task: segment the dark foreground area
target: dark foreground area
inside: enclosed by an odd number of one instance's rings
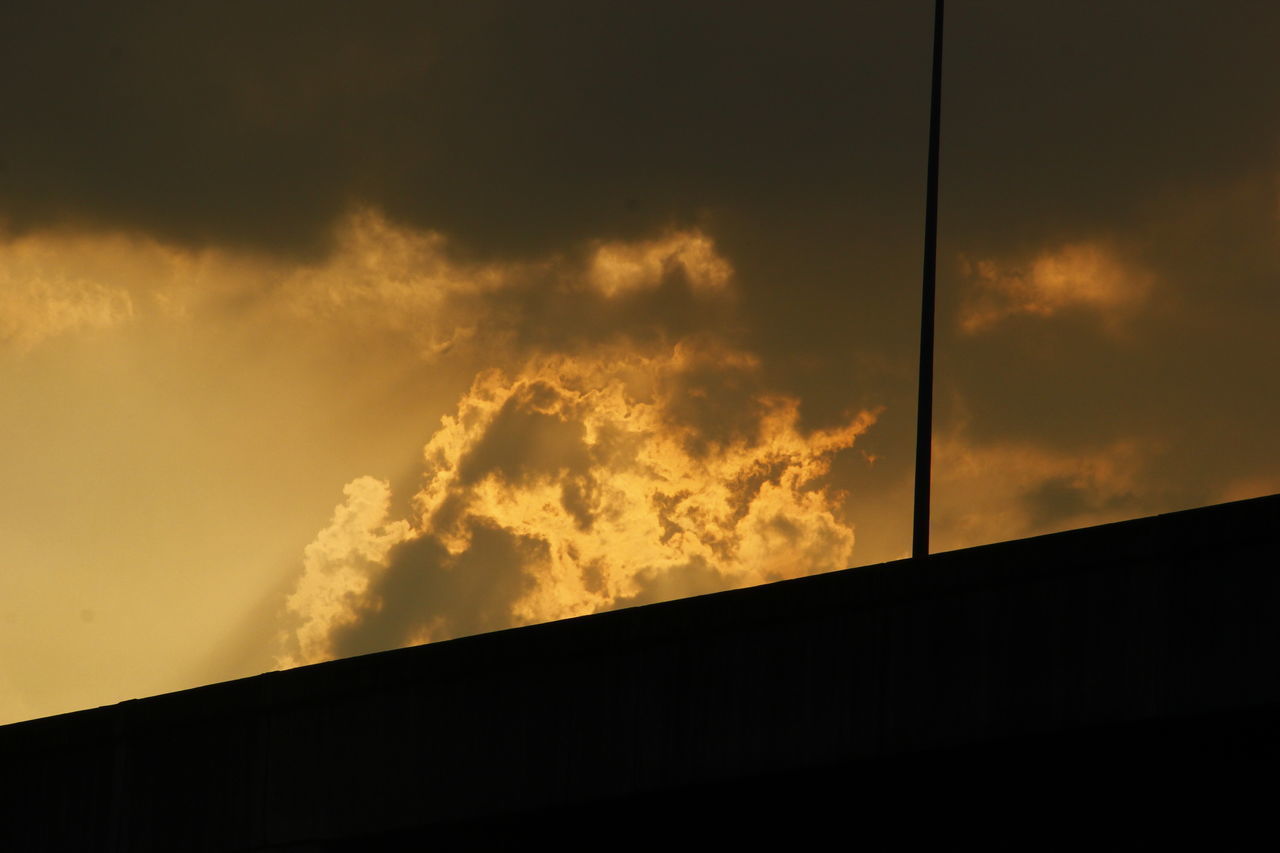
[[[1115,846],[1154,836],[1183,840],[1194,831],[1218,843],[1271,815],[1280,735],[1280,495],[332,662],[0,728],[0,850],[392,850],[523,845],[535,839],[576,847],[744,843],[904,845],[918,840],[1051,846],[1058,841]]]

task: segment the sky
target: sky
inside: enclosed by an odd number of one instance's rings
[[[338,2],[57,4],[12,3],[0,47],[0,484],[0,724],[338,657],[900,558],[909,548],[932,3]],[[1017,2],[949,3],[943,109],[933,547],[944,550],[1279,492],[1280,346],[1280,7],[1267,3]]]

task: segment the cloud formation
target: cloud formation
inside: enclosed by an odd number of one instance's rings
[[[1039,253],[1021,265],[992,259],[971,260],[960,258],[961,273],[968,282],[966,298],[959,315],[960,328],[969,335],[983,332],[1005,319],[1022,315],[1044,318],[1072,309],[1088,311],[1102,324],[1112,330],[1118,329],[1149,296],[1154,281],[1151,274],[1118,258],[1115,252],[1097,243],[1078,243]]]
[[[730,321],[733,269],[708,235],[696,228],[667,230],[652,238],[633,241],[591,241],[553,253],[521,261],[473,260],[457,256],[448,237],[391,221],[381,211],[361,207],[335,225],[333,252],[320,261],[299,266],[282,275],[266,298],[276,312],[308,322],[330,324],[414,342],[419,356],[433,362],[458,347],[481,346],[491,364],[506,350],[561,349],[624,336],[641,339],[676,336],[687,330],[719,331]]]
[[[0,144],[0,400],[5,420],[1,598],[100,614],[83,644],[54,620],[0,626],[13,678],[35,712],[64,710],[95,681],[132,694],[95,693],[84,704],[244,674],[271,665],[274,607],[293,594],[287,656],[300,661],[750,582],[767,574],[892,559],[908,547],[931,2],[427,3],[411,0],[84,4],[11,1],[0,34],[0,94],[14,120]],[[1280,410],[1277,176],[1280,172],[1280,6],[1251,2],[1058,4],[989,0],[948,15],[939,256],[970,262],[939,269],[937,541],[946,548],[1256,494],[1280,483],[1273,438]],[[232,668],[191,672],[201,644],[256,649]],[[821,444],[857,423],[861,410],[877,415],[852,452]],[[607,455],[611,436],[632,436],[628,451]],[[24,651],[59,638],[59,657]],[[326,523],[344,481],[343,510]]]
[[[388,484],[371,477],[361,477],[347,484],[343,490],[346,499],[335,510],[330,523],[304,551],[302,576],[287,601],[289,611],[306,614],[307,619],[297,630],[297,644],[305,658],[315,657],[315,650],[325,648],[330,632],[353,622],[353,612],[367,594],[372,566],[380,566],[393,546],[411,537],[411,529],[406,521],[387,521],[390,498]]]
[[[603,243],[596,246],[590,262],[589,281],[605,296],[612,297],[632,291],[657,287],[664,279],[674,274],[681,274],[695,291],[722,291],[729,283],[733,271],[726,260],[718,255],[711,240],[705,235],[695,231],[674,233],[659,239],[630,244],[618,241]]]
[[[21,239],[0,243],[0,346],[21,353],[27,352],[47,339],[70,333],[109,328],[129,321],[134,313],[134,303],[128,288],[117,281],[103,280],[97,270],[103,263],[104,250],[120,249],[109,241],[97,241],[88,253],[82,242],[65,238],[59,240]]]
[[[798,426],[798,401],[763,389],[757,358],[710,343],[690,341],[646,354],[620,348],[535,359],[514,375],[496,369],[482,374],[424,447],[425,470],[411,521],[387,521],[387,485],[364,477],[351,483],[332,523],[308,549],[305,572],[287,606],[295,626],[280,660],[289,664],[588,613],[619,606],[842,568],[851,560],[854,536],[836,495],[825,482],[832,460],[874,422],[874,413],[863,412],[838,428],[805,432]]]
[[[1116,521],[1141,514],[1141,509],[1161,486],[1151,475],[1166,449],[1157,440],[1119,439],[1103,446],[1064,451],[1032,442],[978,443],[959,429],[936,437],[934,449],[935,465],[933,539],[937,551]]]
[[[302,574],[287,602],[281,664],[289,665],[844,567],[852,561],[853,529],[843,510],[844,495],[828,481],[833,459],[876,421],[870,410],[824,426],[801,426],[801,400],[774,387],[761,359],[737,342],[735,269],[699,229],[668,229],[635,241],[595,241],[536,259],[482,262],[455,254],[445,236],[392,222],[379,212],[364,208],[338,225],[333,255],[284,275],[255,309],[307,323],[361,330],[368,337],[412,340],[419,357],[439,371],[478,370],[464,395],[424,448],[425,471],[408,517],[391,519],[391,484],[366,475],[347,484],[345,501],[305,554]]]
[[[367,203],[416,228],[446,232],[462,246],[489,256],[535,256],[588,239],[633,240],[670,225],[689,226],[710,206],[763,192],[799,216],[810,188],[835,178],[825,167],[832,156],[869,148],[859,116],[903,111],[867,60],[906,71],[915,65],[887,35],[926,20],[925,10],[807,2],[785,8],[751,2],[633,6],[586,2],[427,4],[405,0],[380,0],[356,7],[337,1],[271,3],[228,2],[178,10],[142,4],[80,9],[73,17],[40,3],[15,3],[0,42],[0,95],[22,119],[5,135],[0,216],[22,231],[65,220],[133,227],[188,246],[226,245],[313,256],[328,250],[331,228],[356,203]],[[783,153],[808,173],[799,181],[753,181]]]

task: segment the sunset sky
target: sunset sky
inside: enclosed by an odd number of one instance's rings
[[[10,4],[0,45],[0,484],[0,724],[309,662],[903,557],[909,547],[932,2],[883,3],[334,2]],[[1280,5],[1260,2],[953,2],[948,6],[943,114],[933,544],[944,550],[1280,491],[1280,336]]]

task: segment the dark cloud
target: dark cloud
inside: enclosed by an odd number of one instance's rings
[[[1280,357],[1271,328],[1280,306],[1274,285],[1280,272],[1280,68],[1274,46],[1280,35],[1280,11],[1264,4],[1166,4],[972,4],[950,14],[944,142],[941,296],[940,383],[940,420],[981,447],[1034,446],[1084,459],[1124,440],[1144,455],[1142,480],[1121,504],[1054,479],[1021,498],[1033,530],[1059,527],[1087,514],[1137,515],[1220,500],[1232,482],[1278,482],[1266,426],[1280,416],[1280,385],[1268,365]],[[1042,316],[1023,314],[1000,321],[981,334],[963,334],[956,319],[974,284],[954,262],[958,255],[1021,264],[1071,245],[1099,245],[1151,285],[1145,297],[1120,307],[1076,305]]]
[[[1127,227],[1156,203],[1167,203],[1195,188],[1255,172],[1260,165],[1275,165],[1280,116],[1273,107],[1280,95],[1273,44],[1280,33],[1280,11],[1266,4],[1177,2],[1152,5],[1133,0],[1095,5],[1068,2],[968,4],[948,16],[945,193],[952,216],[947,223],[950,238],[988,250],[1036,243],[1045,239],[1078,239],[1110,228]]]
[[[286,601],[292,648],[282,660],[318,659],[903,555],[908,544],[931,2],[334,1],[50,3],[12,0],[0,22],[0,340],[6,377],[40,391],[24,432],[48,436],[12,461],[28,483],[84,482],[75,447],[112,462],[104,483],[163,483],[174,523],[158,526],[146,499],[114,516],[118,499],[77,515],[131,539],[130,550],[160,528],[176,553],[202,540],[294,554],[319,521],[284,507],[360,474],[332,522],[303,554],[304,574]],[[1280,489],[1280,4],[1146,0],[951,3],[944,87],[935,541],[948,548]],[[1037,261],[1083,250],[1100,252],[1139,287],[1122,300],[1036,292],[1045,286],[1088,291],[1088,281],[1036,282]],[[647,255],[646,281],[611,289],[591,279],[602,248]],[[17,492],[55,522],[26,538],[65,545],[69,516],[56,487],[44,504]],[[533,384],[502,408],[513,382],[546,382],[568,398],[596,384],[576,412],[542,400]],[[733,272],[720,281],[663,241],[697,240]],[[210,664],[222,676],[262,655],[226,642]],[[471,399],[488,426],[437,420],[458,399]],[[67,442],[46,406],[92,428],[92,442]],[[767,433],[782,396],[799,401],[798,419]],[[262,504],[270,531],[247,535],[243,506]],[[256,565],[243,555],[198,548],[207,565]],[[165,395],[131,390],[138,376],[164,375]],[[120,579],[151,571],[148,560],[122,557]],[[225,527],[206,539],[180,540],[198,521]],[[102,426],[90,396],[126,414]],[[966,306],[985,305],[982,328],[963,328]],[[594,418],[612,393],[630,414]],[[490,367],[508,378],[486,390],[472,381]],[[961,270],[991,263],[1013,283]],[[102,382],[57,367],[82,359]],[[279,446],[282,477],[257,450]],[[672,368],[679,344],[701,355]],[[496,493],[527,502],[480,507]],[[635,373],[664,373],[657,392]],[[234,480],[235,468],[260,468],[251,480]],[[429,459],[408,461],[426,439]]]
[[[8,164],[0,210],[14,230],[67,221],[140,229],[183,244],[233,244],[277,253],[323,252],[333,223],[353,204],[372,204],[399,222],[446,232],[453,251],[469,257],[526,257],[569,250],[586,240],[649,237],[670,227],[703,226],[735,261],[753,348],[820,366],[806,385],[830,384],[858,354],[853,340],[909,357],[926,99],[929,4],[614,3],[283,3],[278,4],[122,5],[76,9],[30,4],[11,14],[0,56],[0,91],[15,116],[0,149]],[[525,312],[534,344],[540,329],[685,331],[713,318],[677,284],[606,306],[597,298],[564,315],[546,283],[507,310]],[[882,398],[887,377],[870,376],[853,394]],[[806,406],[828,423],[842,412],[805,393]]]
[[[335,655],[342,657],[404,646],[429,629],[436,640],[508,628],[512,623],[512,607],[533,584],[525,570],[547,561],[547,545],[543,540],[517,534],[475,518],[467,520],[470,545],[459,555],[452,555],[436,537],[428,535],[398,545],[389,553],[388,567],[379,574],[367,594],[364,606],[356,611],[357,620],[332,632],[332,645]]]
[[[953,389],[963,389],[962,412],[948,407],[957,398],[943,399],[943,417],[965,418],[976,441],[1032,440],[1072,451],[1101,446],[1122,437],[1141,437],[1165,457],[1152,476],[1191,489],[1180,499],[1195,503],[1211,467],[1219,477],[1240,477],[1269,457],[1266,426],[1280,416],[1280,378],[1265,366],[1279,358],[1272,330],[1280,305],[1274,283],[1280,276],[1280,216],[1277,212],[1278,155],[1269,173],[1259,170],[1252,180],[1205,189],[1126,221],[1111,232],[1134,268],[1149,275],[1153,283],[1147,297],[1113,323],[1120,311],[1077,307],[1046,317],[1026,315],[1003,320],[981,335],[958,334],[955,325],[943,330],[947,359],[941,370]],[[950,294],[964,293],[965,279],[954,273],[943,278]],[[1234,434],[1227,447],[1221,441],[1225,432]],[[1212,448],[1211,459],[1197,448]]]
[[[872,483],[907,471],[911,456],[914,365],[931,3],[595,3],[308,2],[188,4],[11,4],[0,43],[0,93],[12,118],[0,143],[0,217],[11,232],[65,223],[139,230],[179,244],[233,246],[287,256],[316,256],[331,248],[332,228],[353,206],[370,205],[402,225],[441,231],[458,259],[488,261],[582,255],[600,241],[650,239],[678,228],[700,228],[734,268],[734,299],[700,296],[678,267],[666,270],[661,285],[610,298],[550,274],[499,294],[469,294],[518,350],[561,350],[622,338],[646,343],[713,330],[762,358],[761,383],[799,397],[806,428],[840,423],[858,408],[887,407],[862,447],[882,460]],[[1273,334],[1277,191],[1280,12],[1270,4],[1108,2],[954,4],[948,18],[942,197],[942,421],[985,443],[1027,439],[1065,449],[1097,447],[1121,435],[1162,437],[1184,482],[1210,483],[1209,462],[1194,453],[1231,421],[1244,436],[1214,456],[1219,471],[1245,472],[1277,413]],[[954,318],[968,283],[950,267],[958,256],[1020,260],[1065,245],[1102,240],[1157,281],[1149,301],[1119,335],[1084,308],[1010,319],[981,336],[957,335]],[[706,407],[691,384],[680,411],[704,442],[735,436],[751,413]],[[587,490],[569,487],[564,500],[585,512]],[[732,386],[732,370],[705,380]]]
[[[581,423],[567,420],[556,411],[562,400],[556,389],[543,382],[534,382],[524,386],[505,403],[487,427],[483,436],[459,464],[459,485],[467,487],[492,474],[511,484],[522,485],[537,477],[550,480],[585,475],[590,465],[590,451],[584,440],[585,430]]]
[[[720,591],[732,585],[732,578],[723,575],[703,560],[695,560],[686,565],[658,571],[649,572],[637,578],[637,592],[631,596],[619,598],[615,604],[618,608],[642,605]]]
[[[663,410],[664,419],[683,435],[686,449],[697,456],[705,456],[714,446],[726,446],[737,440],[756,444],[765,406],[760,396],[760,377],[757,371],[746,365],[726,364],[711,360],[695,365],[673,377]]]
[[[733,300],[723,293],[701,293],[691,285],[685,272],[679,267],[667,270],[654,284],[611,296],[589,285],[589,270],[584,261],[569,264],[553,276],[533,275],[513,281],[497,300],[492,293],[459,295],[452,309],[485,316],[487,345],[502,339],[518,352],[542,351],[560,352],[586,348],[609,342],[623,340],[642,346],[708,333],[739,337],[747,324]]]
[[[501,253],[546,251],[585,237],[637,236],[704,210],[758,200],[795,204],[825,185],[854,177],[833,164],[884,153],[885,120],[916,112],[898,97],[894,76],[921,77],[916,56],[903,56],[903,38],[920,30],[923,7],[894,13],[875,6],[741,3],[669,4],[381,2],[356,7],[337,2],[232,3],[190,6],[147,3],[67,8],[28,4],[11,15],[4,44],[5,100],[23,119],[6,138],[5,160],[10,164],[6,211],[19,226],[72,215],[128,224],[186,241],[227,240],[277,249],[308,248],[325,239],[325,226],[353,199],[374,203],[404,221],[447,231],[478,250]]]
[[[1134,504],[1134,496],[1130,494],[1100,496],[1086,484],[1076,482],[1064,477],[1054,477],[1039,484],[1024,498],[1028,508],[1028,526],[1032,529],[1045,529],[1069,525],[1073,519],[1131,508]]]

